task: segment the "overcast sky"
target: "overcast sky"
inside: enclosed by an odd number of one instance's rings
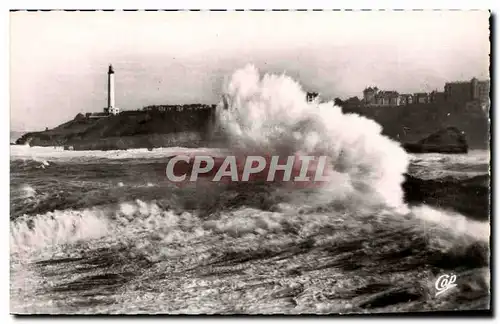
[[[11,130],[37,130],[55,126],[72,118],[78,113],[101,111],[106,105],[107,64],[113,63],[116,75],[116,105],[122,109],[137,109],[150,104],[195,103],[218,103],[223,77],[247,63],[253,63],[263,72],[284,72],[297,79],[306,90],[318,91],[326,98],[359,96],[366,85],[376,85],[380,88],[402,92],[441,90],[447,80],[467,80],[473,77],[488,78],[489,62],[489,13],[485,11],[469,11],[381,12],[37,12],[14,12],[10,14],[11,32]]]

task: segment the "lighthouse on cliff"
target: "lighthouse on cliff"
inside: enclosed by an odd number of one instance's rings
[[[108,93],[107,92],[108,98],[108,104],[106,108],[104,108],[104,112],[109,114],[112,115],[116,115],[119,113],[119,109],[115,105],[115,84],[114,71],[112,65],[109,65],[108,74],[108,89],[107,87]]]

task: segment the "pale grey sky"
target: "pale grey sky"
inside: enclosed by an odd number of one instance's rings
[[[218,103],[223,77],[248,63],[253,63],[263,72],[284,72],[294,77],[308,90],[318,91],[326,98],[360,95],[366,85],[402,92],[441,90],[447,80],[467,80],[473,77],[488,78],[489,60],[489,13],[485,11],[329,12],[33,12],[14,12],[10,13],[11,33],[11,130],[36,130],[55,126],[72,118],[79,112],[101,111],[106,104],[106,73],[108,63],[114,64],[116,76],[116,105],[123,109],[137,109],[150,104],[187,103]]]

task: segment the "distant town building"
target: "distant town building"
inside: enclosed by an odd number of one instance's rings
[[[319,93],[315,92],[307,92],[306,97],[307,102],[311,102],[316,101],[316,103],[319,99]]]
[[[420,104],[426,104],[430,103],[430,98],[429,94],[424,92],[419,92],[421,93],[414,93],[414,102]]]
[[[467,102],[472,100],[472,89],[471,82],[467,81],[463,82],[452,82],[446,83],[444,89],[446,101],[455,102]]]
[[[431,103],[443,103],[446,99],[445,94],[444,92],[432,91],[430,94],[430,98],[429,98]]]
[[[455,102],[461,102],[478,101],[484,103],[489,102],[490,94],[490,80],[485,80],[481,81],[476,78],[473,78],[469,81],[463,81],[449,82],[445,84],[445,95],[446,101]]]
[[[85,116],[87,118],[95,119],[96,118],[102,118],[107,117],[110,115],[106,112],[99,112],[95,113],[86,113]]]
[[[429,93],[425,92],[419,92],[411,94],[400,94],[396,91],[384,91],[375,86],[366,87],[363,91],[363,97],[359,104],[367,106],[396,106],[418,104],[438,104],[448,102],[458,103],[468,108],[480,107],[485,110],[489,109],[490,101],[490,80],[480,80],[474,78],[469,81],[450,82],[446,83],[443,92],[435,90]],[[356,107],[356,103],[352,101],[344,101],[344,103]]]
[[[485,80],[481,81],[475,78],[474,77],[471,81],[472,88],[473,94],[473,100],[476,100],[480,102],[489,102],[490,96],[490,82],[489,80]]]
[[[375,105],[376,103],[376,99],[375,97],[379,90],[377,87],[369,87],[363,90],[363,102],[367,105]]]
[[[195,104],[187,104],[185,105],[154,105],[146,106],[142,108],[143,111],[160,112],[170,112],[174,111],[178,112],[185,111],[192,111],[210,109],[215,109],[217,105]]]
[[[413,104],[414,100],[413,99],[413,95],[411,94],[400,94],[400,105],[408,105]]]
[[[367,87],[363,92],[363,104],[370,106],[396,106],[400,104],[400,96],[398,92],[394,91],[382,91],[375,87]]]
[[[399,97],[399,93],[395,91],[379,91],[375,96],[376,101],[376,105],[381,106],[395,106],[399,105],[400,101]]]

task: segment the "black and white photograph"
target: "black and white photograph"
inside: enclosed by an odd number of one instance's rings
[[[18,315],[159,315],[271,315],[436,314],[466,312],[492,315],[490,148],[492,103],[491,46],[492,11],[484,10],[89,10],[10,10],[9,15],[10,162],[9,269],[10,314]]]

